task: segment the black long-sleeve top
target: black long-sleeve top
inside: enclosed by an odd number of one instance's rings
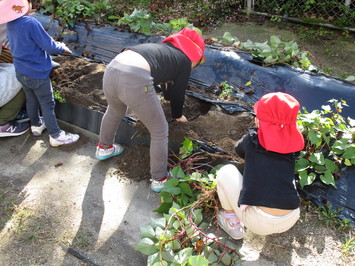
[[[151,71],[151,75],[153,78],[155,86],[164,83],[168,83],[168,87],[167,91],[163,90],[165,99],[170,100],[172,118],[181,118],[187,86],[191,71],[191,61],[181,50],[168,43],[146,43],[144,44],[138,45],[126,48],[142,55],[146,59],[150,66]]]
[[[261,146],[258,140],[257,131],[255,128],[250,128],[248,134],[244,135],[242,139],[236,143],[235,150],[238,155],[245,160],[243,179],[243,186],[240,195],[238,205],[262,206],[271,208],[286,209],[292,210],[298,208],[300,203],[298,194],[294,184],[294,173],[296,153],[283,154],[267,151]]]

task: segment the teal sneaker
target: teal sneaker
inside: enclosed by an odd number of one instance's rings
[[[114,156],[116,156],[122,153],[124,150],[123,146],[122,146],[118,144],[113,144],[109,147],[107,148],[103,148],[101,145],[101,143],[99,143],[96,150],[96,154],[95,157],[100,160],[105,160]]]
[[[165,178],[158,180],[151,179],[151,189],[156,192],[161,192],[167,180],[166,176]]]

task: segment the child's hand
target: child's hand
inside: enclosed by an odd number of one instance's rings
[[[65,48],[63,52],[65,53],[72,54],[72,51],[68,48],[66,48],[66,50]]]
[[[72,54],[72,52],[63,42],[64,48],[63,52],[65,53]]]
[[[179,118],[174,119],[179,122],[187,122],[188,121],[186,117],[183,115]]]

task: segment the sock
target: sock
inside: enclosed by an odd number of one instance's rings
[[[100,142],[99,141],[98,146],[100,149],[109,149],[113,147],[113,145],[108,146],[110,147],[104,148]]]
[[[164,177],[162,178],[155,181],[163,181],[167,179],[168,178]]]
[[[234,212],[232,213],[228,213],[224,211],[224,216],[227,220],[229,224],[229,225],[233,227],[238,225],[239,223],[240,225],[240,222],[237,216]]]

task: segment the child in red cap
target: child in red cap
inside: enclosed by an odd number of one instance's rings
[[[297,116],[300,106],[298,101],[290,95],[282,92],[265,94],[254,106],[256,128],[250,128],[248,134],[244,135],[242,139],[236,143],[235,148],[237,154],[245,160],[243,176],[233,164],[225,165],[217,172],[217,191],[223,210],[218,213],[218,223],[233,239],[241,239],[244,235],[244,226],[254,233],[261,235],[266,235],[285,232],[296,223],[300,215],[299,202],[299,196],[295,187],[294,176],[295,160],[298,152],[304,148],[304,139],[296,124]]]
[[[146,43],[126,48],[123,52],[117,55],[106,68],[103,79],[103,90],[108,103],[108,107],[102,120],[98,145],[96,151],[96,159],[104,160],[122,153],[124,147],[113,143],[117,129],[128,108],[139,118],[149,131],[151,139],[150,148],[150,171],[152,179],[151,189],[156,192],[161,191],[166,181],[168,158],[168,123],[159,99],[155,91],[155,85],[164,84],[164,98],[170,101],[172,119],[181,122],[187,122],[186,118],[182,113],[184,102],[185,93],[190,75],[191,69],[204,61],[204,52],[205,46],[203,37],[195,30],[188,28],[184,29],[164,39],[162,43]]]

